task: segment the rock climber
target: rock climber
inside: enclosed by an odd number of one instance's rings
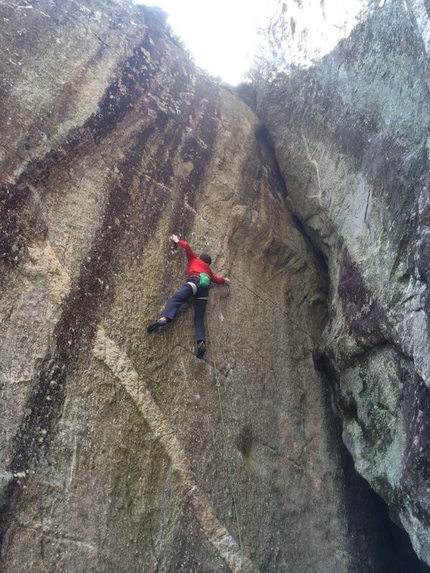
[[[210,267],[211,263],[211,259],[210,255],[203,253],[198,257],[192,250],[187,242],[179,239],[177,235],[172,235],[170,239],[184,249],[188,262],[188,281],[178,290],[173,295],[167,302],[165,307],[159,319],[149,324],[146,331],[149,333],[163,326],[172,321],[181,305],[186,302],[192,297],[194,302],[194,323],[197,342],[197,350],[196,354],[198,358],[203,358],[206,351],[204,318],[209,292],[210,282],[221,284],[229,285],[231,281],[227,278],[215,276]]]

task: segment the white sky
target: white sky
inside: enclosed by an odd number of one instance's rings
[[[256,41],[256,28],[262,21],[265,0],[133,0],[137,3],[141,3],[150,6],[158,6],[169,14],[168,23],[172,29],[181,39],[192,55],[196,64],[214,76],[220,76],[224,81],[233,85],[241,82],[245,73],[250,69],[253,49]]]

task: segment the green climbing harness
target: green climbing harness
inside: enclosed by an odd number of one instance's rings
[[[210,276],[206,273],[201,273],[200,276],[199,282],[199,286],[200,286],[205,289],[210,287],[211,280]]]

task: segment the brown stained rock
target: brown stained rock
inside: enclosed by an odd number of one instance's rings
[[[325,387],[314,367],[313,353],[326,319],[326,288],[322,266],[287,209],[286,192],[267,134],[249,108],[207,78],[165,34],[162,15],[118,1],[42,2],[9,2],[1,7],[5,31],[0,38],[3,59],[2,124],[1,172],[5,187],[1,202],[2,242],[1,276],[0,449],[0,513],[1,567],[9,573],[24,571],[190,571],[221,572],[246,570],[311,572],[360,571],[376,562],[372,509],[366,505],[358,519],[354,516],[347,462]],[[183,311],[172,326],[148,337],[145,327],[185,278],[185,255],[167,239],[174,231],[188,240],[196,251],[210,251],[216,273],[231,277],[231,286],[212,289],[207,316],[208,350],[205,361],[196,359],[190,308]],[[109,361],[103,344],[115,346]],[[425,469],[425,459],[416,454],[416,464]],[[350,523],[358,534],[351,540]]]

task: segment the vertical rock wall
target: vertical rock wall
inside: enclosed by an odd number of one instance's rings
[[[327,258],[330,276],[330,320],[324,334],[319,356],[335,386],[336,406],[343,420],[344,438],[357,469],[389,504],[392,518],[406,529],[420,557],[430,563],[428,465],[429,459],[429,256],[429,130],[430,126],[429,41],[430,18],[428,2],[417,0],[360,1],[336,10],[337,2],[276,2],[277,12],[267,31],[266,55],[262,57],[256,79],[258,113],[270,131],[288,191],[290,205],[305,226],[316,248]],[[317,33],[337,39],[339,44],[319,53],[312,49],[311,40]]]
[[[0,501],[1,570],[8,573],[26,571],[159,571],[361,572],[364,566],[382,570],[395,556],[380,564],[374,517],[363,492],[352,497],[349,472],[328,402],[328,394],[314,368],[312,355],[326,316],[325,281],[320,266],[287,210],[282,182],[258,120],[249,108],[201,74],[165,34],[162,15],[115,1],[11,2],[0,5],[2,71],[1,222]],[[213,288],[207,315],[209,351],[204,362],[194,357],[191,308],[181,313],[173,327],[148,337],[145,325],[159,313],[167,296],[185,279],[184,254],[167,242],[172,231],[181,234],[197,250],[210,250],[217,273],[231,276],[231,288]]]

